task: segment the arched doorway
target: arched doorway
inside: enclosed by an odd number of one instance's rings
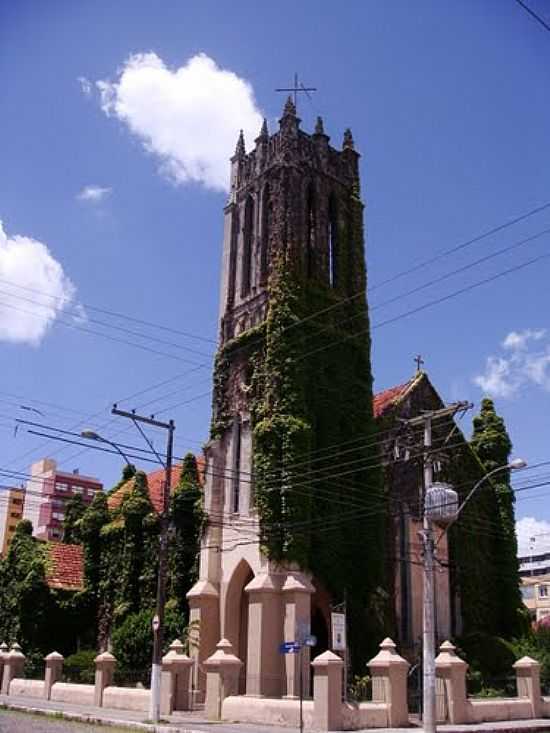
[[[246,690],[246,675],[248,644],[248,595],[244,590],[245,586],[253,579],[254,574],[248,562],[243,557],[235,568],[227,587],[224,612],[223,635],[231,642],[234,652],[243,663],[241,670],[239,682],[239,694],[244,694]]]

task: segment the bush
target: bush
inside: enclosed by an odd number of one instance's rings
[[[94,660],[97,654],[96,650],[82,650],[71,655],[65,659],[63,667],[64,678],[70,682],[91,684],[94,682],[95,668],[95,664]]]
[[[544,692],[550,691],[550,628],[539,623],[536,628],[530,631],[521,638],[513,640],[512,642],[507,642],[507,646],[516,659],[526,656],[532,657],[541,663],[541,684]]]
[[[497,678],[504,678],[512,673],[512,665],[515,661],[515,657],[507,642],[498,637],[480,632],[475,632],[458,639],[459,655],[467,661],[472,671],[478,671],[484,681]]]

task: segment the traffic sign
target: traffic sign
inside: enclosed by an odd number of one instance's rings
[[[294,654],[299,652],[301,648],[301,644],[296,641],[290,641],[284,642],[279,646],[279,652],[282,654]]]

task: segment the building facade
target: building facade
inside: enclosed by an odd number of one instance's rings
[[[520,548],[519,569],[521,580],[521,590],[524,603],[534,621],[538,622],[550,615],[550,542],[548,536],[541,535],[530,538],[527,546]]]
[[[23,518],[24,502],[24,490],[20,488],[12,488],[6,487],[2,492],[0,498],[0,553],[3,557],[7,552],[18,522]]]
[[[58,470],[56,460],[45,458],[32,464],[30,471],[31,477],[26,483],[25,491],[24,518],[30,520],[33,526],[33,533],[37,538],[45,540],[61,541],[63,536],[63,526],[66,504],[71,498],[80,495],[85,505],[89,505],[97,492],[103,490],[103,484],[96,478],[82,475],[76,470],[70,473]]]

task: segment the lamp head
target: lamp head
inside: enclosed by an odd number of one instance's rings
[[[521,458],[517,458],[512,460],[509,464],[509,468],[514,470],[519,469],[525,468],[527,466],[527,462],[523,459]]]
[[[81,431],[81,437],[92,440],[101,440],[101,436],[96,432],[92,430],[88,429]]]

